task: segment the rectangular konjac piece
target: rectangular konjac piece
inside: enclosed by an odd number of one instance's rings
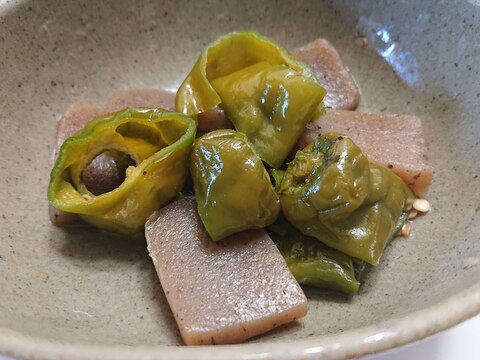
[[[327,110],[326,115],[308,124],[297,144],[297,148],[302,148],[314,141],[320,135],[331,131],[346,134],[359,146],[370,161],[380,164],[389,168],[400,177],[401,177],[417,196],[424,197],[430,185],[433,174],[433,169],[428,160],[427,150],[423,134],[422,123],[418,117],[409,115],[376,114],[339,110]]]
[[[205,230],[198,215],[194,198],[183,198],[157,211],[146,224],[146,237],[149,250],[168,301],[184,341],[188,345],[237,343],[304,316],[307,311],[307,300],[301,288],[291,274],[282,256],[264,229],[245,231],[231,236],[219,242],[212,241]]]
[[[353,77],[336,50],[327,39],[319,38],[303,46],[294,49],[290,52],[299,59],[309,65],[322,85],[327,90],[327,94],[324,99],[326,108],[353,110],[357,108],[360,100],[360,92],[356,83]]]

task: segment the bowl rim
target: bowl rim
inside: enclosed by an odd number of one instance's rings
[[[480,280],[477,283],[437,303],[411,313],[374,324],[334,334],[323,335],[295,341],[248,343],[232,345],[180,346],[144,346],[104,345],[58,341],[29,335],[0,326],[0,355],[29,359],[67,359],[74,360],[97,359],[127,360],[139,358],[143,360],[157,359],[180,360],[189,359],[208,360],[257,360],[271,358],[281,360],[304,359],[344,359],[369,355],[420,340],[456,325],[480,313]],[[26,1],[0,1],[0,17],[7,16],[9,12]]]
[[[65,359],[78,360],[107,358],[117,360],[140,358],[145,360],[154,359],[171,359],[175,360],[192,359],[203,359],[218,360],[227,358],[231,360],[257,360],[271,358],[282,360],[297,359],[343,359],[368,355],[416,341],[446,329],[480,313],[480,281],[474,285],[438,303],[418,311],[380,323],[338,333],[313,337],[308,339],[284,342],[249,343],[233,345],[179,346],[141,346],[135,347],[123,345],[92,345],[82,343],[62,342],[29,336],[6,328],[0,328],[0,354],[29,359]]]

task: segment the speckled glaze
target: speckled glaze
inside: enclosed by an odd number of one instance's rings
[[[0,353],[33,359],[188,359],[268,359],[345,358],[376,352],[428,336],[480,312],[480,124],[478,110],[480,99],[480,7],[476,1],[385,1],[380,8],[375,1],[192,1],[5,1],[0,1],[0,144],[2,164],[0,175]],[[424,121],[424,130],[435,171],[434,180],[428,196],[434,211],[415,221],[414,235],[408,239],[397,239],[387,249],[380,265],[366,275],[359,295],[350,300],[331,293],[307,289],[310,311],[304,319],[241,345],[227,346],[183,347],[142,238],[126,239],[86,230],[66,231],[51,226],[48,220],[46,194],[57,117],[73,102],[82,100],[100,104],[117,91],[131,87],[178,87],[204,45],[219,35],[235,29],[255,29],[292,48],[322,35],[332,42],[355,77],[362,91],[360,110],[419,115]]]

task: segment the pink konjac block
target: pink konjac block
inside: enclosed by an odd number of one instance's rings
[[[433,176],[433,169],[428,160],[427,150],[423,133],[421,120],[417,116],[405,115],[374,114],[351,111],[337,110],[327,110],[326,115],[308,124],[297,144],[297,149],[303,148],[308,144],[314,141],[321,134],[334,131],[348,135],[359,146],[370,161],[386,166],[402,178],[417,196],[424,197],[428,190]]]
[[[167,299],[185,343],[189,345],[238,343],[304,316],[307,311],[307,300],[301,288],[291,274],[283,258],[265,230],[261,229],[245,231],[231,236],[219,242],[214,242],[207,233],[198,215],[194,198],[183,198],[161,209],[152,215],[146,225],[146,236],[149,252],[152,258]]]
[[[360,92],[356,83],[353,77],[335,49],[330,42],[325,39],[319,38],[303,46],[294,49],[290,52],[299,59],[309,65],[315,74],[317,78],[327,91],[327,93],[324,99],[324,103],[327,108],[353,110],[357,108],[360,100]]]

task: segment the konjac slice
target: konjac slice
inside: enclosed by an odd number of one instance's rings
[[[92,119],[106,113],[100,108],[91,104],[83,102],[75,103],[69,106],[59,119],[57,125],[57,133],[54,156],[56,157],[56,153],[66,139],[74,134],[85,126]]]
[[[335,48],[325,39],[319,38],[303,46],[294,49],[290,52],[296,57],[310,66],[319,81],[326,89],[327,93],[324,99],[324,105],[328,108],[354,110],[358,106],[360,99],[360,93],[356,82],[343,62]]]
[[[220,242],[213,242],[205,230],[198,215],[194,198],[183,198],[157,211],[146,224],[146,236],[149,252],[152,258],[169,304],[185,343],[189,345],[237,343],[304,316],[307,311],[306,297],[298,284],[289,271],[285,261],[272,241],[263,229],[245,231],[231,236]]]
[[[308,124],[297,145],[297,149],[304,148],[307,144],[311,143],[321,134],[334,131],[346,134],[359,146],[370,161],[386,166],[403,179],[417,196],[422,197],[426,194],[430,185],[433,173],[433,167],[429,164],[426,145],[423,134],[421,121],[417,116],[404,115],[375,114],[337,110],[327,110],[326,115]]]
[[[217,106],[214,108],[201,113],[196,116],[198,133],[204,133],[220,129],[232,129],[233,125],[227,117],[223,109]]]
[[[102,110],[96,106],[88,103],[80,102],[71,105],[59,119],[57,125],[57,130],[55,147],[53,155],[53,161],[56,157],[58,151],[65,140],[81,129],[92,119],[102,114]],[[52,224],[61,227],[84,224],[78,215],[58,210],[49,204],[49,216]]]

